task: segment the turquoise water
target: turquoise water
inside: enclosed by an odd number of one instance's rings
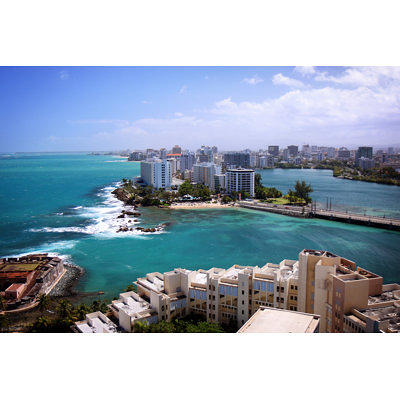
[[[117,216],[122,208],[121,204],[110,195],[110,191],[122,177],[131,178],[139,173],[139,164],[125,162],[109,156],[89,156],[82,154],[24,154],[0,158],[0,255],[5,256],[37,251],[49,251],[64,255],[85,269],[86,273],[78,288],[86,292],[104,290],[109,297],[114,296],[136,278],[152,271],[163,272],[179,266],[188,268],[229,267],[235,263],[245,265],[263,265],[267,262],[278,262],[284,258],[296,259],[302,248],[322,248],[342,255],[375,272],[382,274],[386,282],[400,282],[400,233],[321,220],[306,220],[248,210],[181,210],[143,209],[139,224],[153,226],[163,222],[169,223],[164,231],[156,234],[116,233]],[[315,190],[314,197],[322,203],[327,195],[336,197],[334,204],[356,209],[359,203],[378,213],[399,215],[400,187],[339,180],[332,177],[331,171],[287,170],[262,171],[264,184],[277,187],[285,191],[298,179],[310,181]]]
[[[354,213],[371,215],[390,216],[400,219],[400,187],[359,181],[354,181],[342,179],[334,178],[331,170],[321,170],[307,169],[301,170],[293,169],[287,170],[279,169],[259,170],[258,172],[262,175],[262,181],[265,186],[272,186],[276,187],[284,193],[293,188],[298,179],[304,180],[311,185],[314,191],[311,194],[312,198],[323,208],[325,208],[327,197],[331,199],[333,210],[347,210]]]

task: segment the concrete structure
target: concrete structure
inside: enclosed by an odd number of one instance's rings
[[[271,155],[276,157],[279,156],[279,146],[268,146],[268,153]]]
[[[221,174],[221,167],[213,163],[201,163],[193,165],[193,182],[197,183],[201,183],[207,186],[211,190],[215,190],[215,181],[214,176]]]
[[[178,154],[182,154],[182,150],[180,146],[178,145],[176,145],[172,148],[171,153]]]
[[[73,329],[75,332],[82,333],[117,333],[117,326],[106,316],[102,312],[98,311],[86,315],[86,319],[82,321],[75,322]]]
[[[183,171],[188,170],[192,170],[194,163],[195,165],[196,160],[195,155],[192,153],[184,153],[186,154],[182,154],[180,160],[180,170]]]
[[[299,253],[298,260],[282,260],[279,264],[267,263],[263,267],[234,265],[228,269],[216,268],[193,270],[178,268],[162,274],[157,272],[150,273],[136,281],[137,292],[122,293],[109,307],[121,330],[132,333],[135,323],[154,323],[160,321],[169,321],[191,314],[198,314],[208,321],[240,328],[240,332],[377,332],[400,333],[400,284],[383,285],[383,278],[358,266],[354,262],[326,251],[305,249]]]
[[[255,175],[254,170],[248,169],[243,169],[237,168],[239,169],[228,169],[226,172],[226,190],[228,193],[244,191],[252,197],[255,195],[254,188],[254,179]]]
[[[239,329],[238,333],[319,333],[319,316],[315,315],[286,310],[282,310],[268,307],[260,307],[254,315]]]
[[[218,174],[214,175],[214,186],[215,190],[219,189],[221,191],[225,191],[226,187],[226,175],[224,174]]]
[[[157,189],[164,188],[162,189],[167,189],[171,187],[172,174],[170,162],[166,160],[155,159],[147,161],[141,161],[141,177],[146,185],[150,185]]]
[[[367,170],[372,169],[375,167],[375,163],[374,159],[366,158],[362,157],[358,159],[358,167],[362,170]]]
[[[229,152],[224,154],[224,163],[227,169],[228,168],[234,168],[239,167],[246,168],[250,167],[250,154],[243,152]]]

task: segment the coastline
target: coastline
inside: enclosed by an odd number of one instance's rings
[[[83,268],[71,263],[64,263],[65,272],[57,284],[51,290],[48,295],[52,297],[71,297],[80,296],[80,294],[74,289],[77,284],[85,272]]]
[[[171,209],[215,209],[230,208],[237,207],[233,204],[212,203],[206,202],[188,202],[186,203],[173,203],[169,206],[168,207],[164,207],[162,208]]]

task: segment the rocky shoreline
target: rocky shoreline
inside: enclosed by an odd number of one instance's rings
[[[53,297],[64,297],[75,296],[79,293],[74,289],[79,280],[85,273],[84,269],[74,264],[69,263],[64,261],[64,267],[66,271],[60,280],[57,284],[51,291],[49,295]]]

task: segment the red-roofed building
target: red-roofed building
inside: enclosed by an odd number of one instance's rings
[[[22,283],[14,283],[8,287],[5,291],[5,297],[8,299],[13,299],[17,300],[21,298],[23,295],[27,286],[26,284]]]

